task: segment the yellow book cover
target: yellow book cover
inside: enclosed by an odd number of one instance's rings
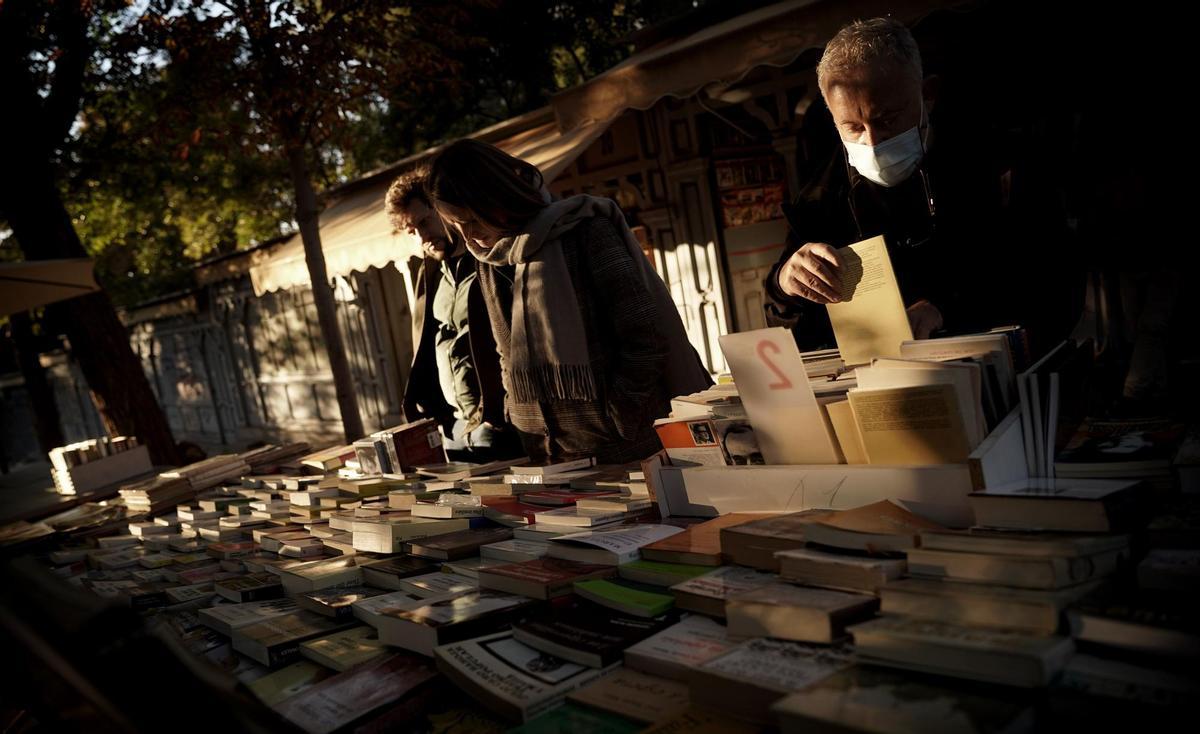
[[[970,449],[953,385],[942,385],[872,390],[853,390],[848,395],[868,463],[880,465],[921,465],[965,463]]]
[[[851,406],[848,400],[828,403],[825,407],[835,435],[847,464],[859,465],[868,463],[861,435],[859,433]]]
[[[841,261],[841,302],[826,305],[841,357],[847,365],[867,364],[876,357],[900,357],[900,344],[913,338],[907,315],[884,238],[877,236],[837,250]]]

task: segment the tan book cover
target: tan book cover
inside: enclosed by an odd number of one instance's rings
[[[688,708],[689,702],[688,687],[682,683],[626,669],[620,669],[568,695],[569,701],[610,712],[642,723],[651,724],[678,716]]]
[[[848,629],[854,637],[860,661],[941,675],[1023,687],[1045,687],[1060,670],[1075,650],[1070,637],[1049,636],[1009,630],[994,630],[893,616],[883,616]]]
[[[920,465],[965,463],[970,450],[953,385],[943,385],[872,390],[853,390],[847,394],[863,444],[868,463],[882,465]]]
[[[387,648],[380,642],[377,630],[369,626],[359,626],[302,643],[300,647],[301,655],[315,662],[340,672],[388,652]]]
[[[825,408],[835,435],[847,464],[854,465],[868,464],[867,457],[861,435],[856,424],[851,406],[848,400],[826,403]]]
[[[722,529],[776,516],[780,513],[731,513],[691,526],[680,533],[643,547],[642,552],[643,559],[663,562],[718,566],[722,565],[721,548],[721,533]]]
[[[888,500],[883,500],[861,507],[842,511],[819,520],[819,524],[853,532],[876,534],[918,534],[923,530],[941,530],[942,526],[917,515]]]
[[[970,447],[975,448],[987,435],[987,426],[984,418],[979,367],[975,364],[945,363],[881,359],[875,361],[871,367],[860,367],[855,372],[857,387],[862,390],[869,390],[927,386],[947,384],[954,387],[957,406],[961,416]],[[907,365],[919,365],[914,368]]]
[[[792,585],[787,583],[775,582],[731,596],[725,601],[729,635],[740,638],[763,637],[821,643],[832,643],[843,635],[845,622],[863,620],[872,615],[879,603],[876,596]]]
[[[319,665],[305,659],[282,668],[249,683],[248,687],[265,705],[273,707],[330,676],[330,671]]]
[[[847,365],[867,364],[876,357],[900,357],[900,344],[913,338],[905,307],[883,236],[878,236],[839,249],[841,285],[841,302],[826,305],[841,357]]]

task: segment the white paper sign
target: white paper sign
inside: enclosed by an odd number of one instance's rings
[[[800,355],[793,338],[788,330],[778,327],[720,336],[720,343],[767,464],[837,464],[840,460],[811,387]]]

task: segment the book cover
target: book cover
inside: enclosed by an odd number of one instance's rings
[[[231,636],[234,649],[261,664],[273,668],[285,663],[292,662],[299,656],[299,643],[344,629],[357,623],[353,621],[340,621],[301,611],[272,618],[237,628]]]
[[[654,427],[672,465],[684,467],[691,466],[727,466],[729,462],[720,442],[715,422],[711,417],[691,417],[682,419],[672,418],[656,419]]]
[[[759,688],[764,688],[782,695],[803,688],[848,668],[853,664],[853,653],[847,648],[761,638],[747,640],[735,646],[723,655],[718,656],[699,666],[698,671],[703,677],[727,681],[747,681]]]
[[[395,589],[398,582],[409,577],[429,573],[437,569],[437,564],[429,560],[405,555],[398,555],[360,563],[364,580],[371,585],[387,589]]]
[[[725,626],[704,616],[692,615],[627,648],[624,654],[625,667],[662,677],[677,680],[686,680],[689,671],[730,650],[735,644],[730,638]]]
[[[876,596],[816,588],[796,586],[788,583],[774,582],[726,598],[726,615],[730,634],[739,637],[761,637],[823,643],[831,643],[843,637],[845,623],[870,618],[878,608],[879,602]]]
[[[412,610],[401,610],[394,608],[386,608],[379,611],[383,617],[409,622],[432,628],[442,628],[463,624],[496,612],[511,611],[530,604],[530,600],[524,597],[487,590],[478,590],[445,600],[429,602],[423,606]]]
[[[213,587],[218,595],[235,603],[251,602],[277,598],[283,596],[283,586],[277,575],[270,573],[261,573],[225,579],[214,582]]]
[[[1073,535],[1049,532],[1036,532],[981,528],[977,527],[963,530],[952,529],[934,530],[922,530],[921,535],[921,547],[925,549],[959,552],[1040,557],[1074,557],[1123,548],[1128,545],[1129,536],[1120,534],[1098,535]]]
[[[778,516],[775,512],[768,515],[758,512],[732,512],[726,515],[693,525],[689,525],[683,532],[652,543],[642,548],[642,558],[652,561],[663,561],[672,564],[692,564],[706,566],[721,566],[721,529]]]
[[[724,617],[725,601],[731,596],[751,590],[775,581],[776,575],[756,570],[734,566],[726,566],[709,573],[674,586],[670,590],[675,596],[677,605],[682,608],[718,616]]]
[[[965,463],[971,449],[953,385],[943,385],[868,390],[858,389],[849,391],[848,396],[868,463],[893,466]]]
[[[514,639],[536,649],[566,660],[595,668],[607,667],[621,660],[625,648],[669,626],[674,620],[666,616],[644,618],[615,614],[609,609],[585,602],[577,602],[554,608],[546,613],[531,616],[515,622],[512,627]]]
[[[294,600],[286,598],[272,600],[215,606],[198,611],[198,616],[202,623],[229,636],[234,629],[275,617],[295,613],[298,608]]]
[[[1033,728],[1033,711],[1028,704],[1005,697],[989,697],[965,690],[960,686],[954,688],[939,686],[932,680],[865,666],[857,666],[834,674],[780,700],[772,709],[780,717],[783,732],[809,731],[827,727],[884,734],[900,734],[904,732],[958,732],[980,734],[1024,731]]]
[[[1086,583],[1058,590],[1032,590],[998,586],[909,578],[890,582],[879,590],[883,614],[951,623],[967,626],[1019,630],[1043,634],[1058,633],[1062,613],[1065,608],[1096,589],[1101,582]]]
[[[637,559],[641,547],[682,532],[682,528],[658,524],[642,524],[619,527],[603,531],[591,531],[560,536],[549,539],[549,556],[604,563],[615,565]]]
[[[548,510],[542,509],[534,513],[534,521],[539,524],[579,527],[591,527],[618,522],[624,519],[624,511],[598,511],[580,510],[572,506]]]
[[[560,704],[569,692],[597,678],[603,671],[568,662],[524,645],[514,639],[510,631],[438,647],[435,651],[436,666],[453,682],[470,695],[506,719],[519,722],[533,719]]]
[[[989,488],[969,494],[968,499],[976,518],[977,525],[999,528],[1031,530],[1053,530],[1073,532],[1114,532],[1137,527],[1147,519],[1149,504],[1144,485],[1136,480],[1060,478],[1051,479],[1032,479]]]
[[[540,558],[531,561],[494,566],[480,571],[478,580],[480,588],[495,589],[542,599],[548,599],[571,592],[573,583],[580,581],[615,575],[614,569],[608,565],[582,563],[554,558]]]
[[[621,497],[616,491],[585,491],[570,489],[543,489],[524,493],[520,496],[522,502],[552,507],[559,507],[578,506],[577,502],[609,497]],[[625,511],[624,507],[617,507],[615,511]],[[596,509],[594,508],[577,508],[581,509]]]
[[[253,694],[267,706],[273,707],[328,678],[331,674],[329,669],[307,660],[302,660],[281,668],[249,683],[248,686]]]
[[[814,586],[875,592],[881,586],[889,581],[900,578],[907,571],[907,561],[902,558],[887,558],[828,552],[810,547],[777,552],[777,557],[780,563],[779,576],[785,580]]]
[[[349,587],[335,587],[297,595],[295,599],[300,608],[320,615],[337,619],[345,619],[353,617],[353,608],[355,604],[367,599],[385,594],[384,590],[366,586],[351,586]]]
[[[1126,563],[1129,551],[1122,548],[1090,555],[1064,558],[1019,556],[997,556],[984,554],[917,549],[910,550],[908,556],[908,573],[914,577],[991,584],[1030,589],[1053,589],[1076,585],[1109,576]]]
[[[810,524],[833,514],[834,510],[806,510],[800,512],[783,514],[773,513],[765,515],[758,519],[751,519],[719,528],[720,547],[722,552],[735,558],[742,547],[762,547],[777,550],[803,546],[805,531]]]
[[[807,541],[829,546],[864,551],[896,551],[919,546],[920,532],[927,529],[942,529],[941,525],[925,519],[897,505],[888,499],[864,506],[839,512],[828,517],[817,520],[806,528],[804,537]]]
[[[354,617],[373,627],[377,627],[383,611],[392,609],[403,610],[409,610],[419,608],[432,602],[447,599],[470,590],[470,588],[460,592],[437,594],[417,594],[405,591],[397,591],[370,597],[356,602],[352,605],[352,613]]]
[[[512,539],[512,529],[505,528],[493,528],[473,529],[440,535],[414,541],[409,544],[408,552],[414,556],[434,558],[442,560],[454,560],[479,554],[480,546]]]
[[[662,588],[650,586],[627,580],[596,579],[576,582],[573,588],[576,595],[600,605],[635,616],[646,618],[657,617],[670,611],[674,606],[674,596]]]
[[[618,567],[618,572],[621,578],[637,582],[656,586],[669,587],[703,575],[712,571],[713,567],[709,565],[693,565],[678,563],[665,563],[645,559],[646,553],[643,547],[642,552],[643,559],[624,564]]]
[[[850,627],[860,659],[885,666],[1023,687],[1043,687],[1060,671],[1074,651],[1071,638],[1038,635],[1012,630],[986,629],[948,624],[943,622],[886,616]]]
[[[327,734],[345,728],[402,699],[436,676],[436,670],[424,660],[407,654],[396,654],[361,666],[321,682],[279,704],[276,709],[279,714],[310,734]]]
[[[513,466],[510,470],[511,474],[522,475],[545,476],[577,471],[590,468],[595,465],[595,459],[590,457],[544,465],[521,465]]]
[[[689,706],[688,688],[685,684],[626,669],[620,669],[568,695],[569,701],[621,715],[648,724],[672,718],[683,713]]]
[[[484,516],[493,521],[511,527],[520,527],[534,524],[536,514],[547,510],[544,506],[522,502],[514,498],[504,497],[491,498],[487,497],[484,504]]]
[[[640,497],[616,495],[594,495],[586,498],[577,499],[576,506],[579,510],[605,511],[619,511],[628,514],[651,509],[653,503],[649,497]]]
[[[1100,588],[1071,606],[1067,613],[1072,636],[1081,642],[1147,657],[1152,660],[1171,659],[1178,660],[1193,659],[1200,655],[1200,606],[1192,596],[1168,593],[1139,592],[1135,594],[1125,590]]]
[[[301,656],[340,672],[388,653],[388,649],[379,640],[377,630],[368,626],[358,626],[329,635],[309,640],[300,644]]]
[[[840,355],[847,365],[867,364],[876,357],[900,357],[900,344],[913,338],[912,332],[884,238],[878,236],[837,249],[842,265],[840,273],[840,300],[826,306]]]
[[[1185,425],[1169,419],[1153,418],[1149,419],[1108,420],[1086,419],[1054,461],[1056,473],[1094,469],[1132,471],[1169,467],[1174,453],[1185,431]]]
[[[481,546],[479,550],[481,558],[516,563],[533,560],[544,557],[548,551],[548,544],[543,541],[513,539]]]

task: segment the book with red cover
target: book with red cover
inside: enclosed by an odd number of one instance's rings
[[[578,581],[616,576],[616,569],[612,566],[583,563],[551,558],[541,558],[530,561],[502,565],[479,570],[479,583],[481,588],[498,590],[538,599],[549,599],[571,593],[573,584]]]
[[[505,526],[516,527],[535,523],[534,513],[545,511],[545,506],[522,502],[513,497],[483,497],[484,517]]]
[[[446,459],[441,433],[435,420],[427,418],[382,431],[390,435],[390,441],[394,446],[400,466],[393,471],[415,472],[415,466],[443,463]]]
[[[613,491],[584,491],[568,489],[548,489],[521,494],[521,502],[547,506],[567,506],[574,505],[579,499],[589,499],[608,496],[619,496],[621,492]]]

